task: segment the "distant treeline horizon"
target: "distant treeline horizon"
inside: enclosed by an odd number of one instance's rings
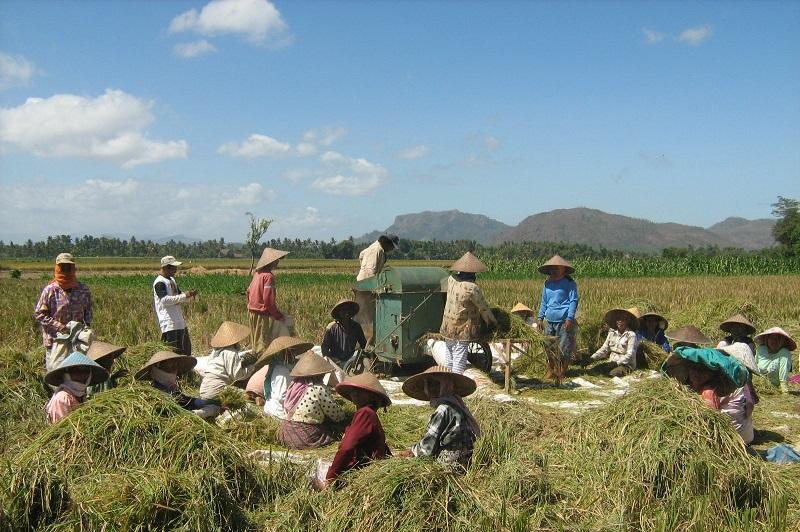
[[[747,251],[740,248],[721,248],[713,246],[697,248],[663,248],[660,253],[631,252],[571,243],[545,242],[518,242],[489,246],[468,240],[446,241],[424,241],[401,239],[399,248],[391,255],[396,258],[427,260],[454,260],[468,250],[484,259],[517,259],[548,258],[557,253],[569,259],[591,259],[641,257],[713,257],[725,255],[734,256],[778,256],[782,254],[778,247],[755,251]],[[76,238],[66,235],[57,235],[35,243],[30,239],[22,243],[0,241],[0,258],[41,259],[53,258],[61,252],[69,252],[78,257],[157,257],[172,255],[181,258],[250,258],[250,253],[244,244],[226,242],[224,238],[192,242],[169,241],[161,243],[133,238],[127,240],[114,237],[96,237],[88,235]],[[310,259],[354,259],[370,242],[359,242],[351,237],[340,241],[333,239],[329,241],[285,238],[265,240],[258,251],[268,247],[290,251],[291,258]]]

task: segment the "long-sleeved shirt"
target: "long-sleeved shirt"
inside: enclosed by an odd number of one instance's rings
[[[360,252],[359,256],[360,264],[360,269],[356,279],[359,281],[374,276],[381,272],[386,262],[386,253],[378,240]]]
[[[51,398],[46,405],[45,410],[49,423],[53,424],[59,421],[68,415],[78,407],[81,403],[80,399],[65,389],[60,388]]]
[[[469,281],[460,281],[451,275],[448,279],[447,297],[440,329],[440,333],[446,338],[454,340],[465,341],[473,340],[478,336],[480,329],[480,320],[483,319],[487,323],[493,322],[495,318],[480,289],[476,283]]]
[[[761,345],[757,347],[756,356],[756,360],[759,372],[770,380],[774,386],[780,386],[782,391],[788,392],[788,383],[789,373],[792,366],[791,353],[785,346],[775,353],[770,353],[766,345]]]
[[[289,385],[293,379],[290,374],[291,368],[277,361],[273,360],[270,364],[272,368],[269,377],[269,397],[265,397],[264,411],[266,415],[280,419],[286,419],[286,413],[283,404]]]
[[[206,364],[198,394],[203,399],[211,399],[215,397],[223,390],[225,386],[231,384],[235,381],[249,377],[253,370],[254,354],[249,350],[237,350],[225,348],[226,349],[214,349],[209,356]]]
[[[91,294],[89,288],[80,282],[73,288],[69,290],[62,289],[56,281],[52,281],[42,290],[34,311],[34,318],[41,326],[44,347],[50,349],[60,329],[71,321],[78,321],[90,325],[93,318],[93,308]]]
[[[736,431],[742,438],[745,444],[751,443],[754,438],[754,430],[752,414],[755,403],[750,383],[737,389],[732,393],[719,399],[720,410],[730,418]]]
[[[620,333],[615,329],[610,329],[603,345],[591,356],[591,360],[599,360],[607,358],[619,365],[624,365],[636,369],[637,334],[633,331],[627,329],[624,333]]]
[[[451,464],[457,462],[465,465],[470,461],[476,437],[467,427],[467,423],[462,412],[448,403],[442,403],[436,409],[429,420],[425,433],[420,441],[412,446],[411,451],[415,457],[430,457],[442,462]]]
[[[575,281],[568,277],[565,277],[557,281],[546,280],[543,287],[538,318],[540,320],[546,319],[549,323],[559,323],[568,319],[574,321],[579,300],[577,285]]]
[[[320,425],[328,419],[337,422],[345,421],[347,415],[342,408],[333,398],[328,387],[321,385],[312,385],[305,392],[296,407],[290,419],[293,421]]]
[[[363,406],[357,410],[350,424],[347,428],[331,465],[326,475],[326,480],[330,481],[336,478],[346,471],[363,467],[372,461],[392,455],[385,441],[385,435],[377,414],[372,406]]]
[[[671,351],[671,347],[668,340],[665,335],[665,331],[661,328],[657,328],[654,335],[650,335],[646,329],[640,329],[637,334],[638,334],[640,340],[643,339],[650,341],[656,344],[664,350],[665,352],[670,353]]]
[[[276,301],[276,280],[273,272],[261,272],[257,271],[253,275],[251,282],[247,290],[248,302],[248,310],[269,316],[277,320],[283,320],[284,316],[277,306]]]
[[[343,362],[349,359],[355,351],[357,344],[364,350],[367,342],[361,325],[352,319],[346,325],[338,321],[332,322],[327,328],[324,334],[321,346],[322,355]]]
[[[162,333],[177,330],[185,329],[186,325],[180,305],[188,301],[186,294],[181,293],[174,279],[158,275],[153,284],[153,290],[154,306],[159,325]]]

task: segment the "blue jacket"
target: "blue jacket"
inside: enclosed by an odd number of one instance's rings
[[[574,321],[579,299],[576,282],[567,276],[557,281],[546,280],[543,288],[538,318],[540,320],[545,319],[550,323],[558,323],[563,322],[568,319]]]
[[[647,336],[647,329],[640,329],[637,333],[640,339],[644,339],[652,342],[660,346],[665,352],[670,353],[671,351],[671,347],[663,329],[657,328],[655,334],[652,338]]]

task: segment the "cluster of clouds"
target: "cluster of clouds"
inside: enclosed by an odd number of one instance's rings
[[[713,27],[708,24],[687,28],[676,34],[671,34],[650,28],[642,28],[641,31],[647,44],[657,44],[666,40],[670,40],[677,43],[693,46],[697,46],[710,39],[713,34]]]
[[[26,86],[38,71],[34,64],[24,57],[0,52],[0,90],[4,90],[15,87]]]

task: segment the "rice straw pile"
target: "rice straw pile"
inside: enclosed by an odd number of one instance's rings
[[[8,456],[12,450],[30,441],[45,425],[45,417],[43,409],[48,399],[48,391],[39,369],[43,362],[34,356],[3,348],[0,352],[0,448],[4,449],[3,455]]]

